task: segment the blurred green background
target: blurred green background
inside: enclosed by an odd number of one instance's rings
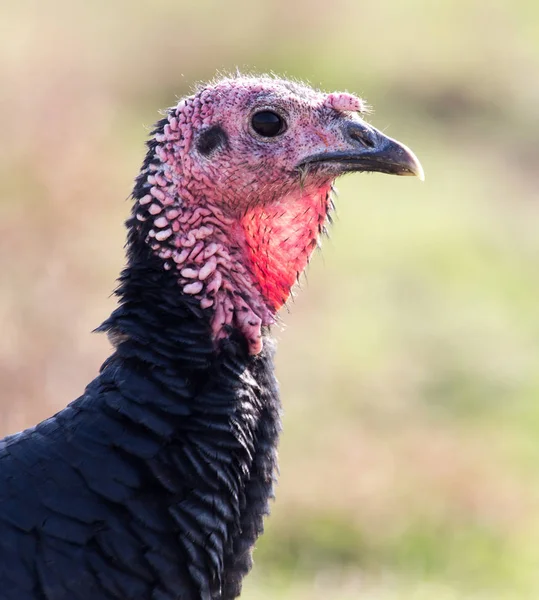
[[[226,69],[267,70],[303,79],[326,90],[345,89],[365,97],[374,107],[373,124],[411,146],[424,164],[427,182],[377,175],[350,175],[341,181],[337,223],[279,329],[278,369],[285,411],[277,501],[255,555],[256,568],[247,581],[243,597],[256,600],[441,599],[539,599],[539,3],[525,0],[379,0],[221,2],[48,0],[47,2],[0,2],[0,434],[12,432],[53,413],[79,394],[110,350],[105,337],[88,334],[115,306],[110,294],[123,261],[124,222],[129,210],[128,194],[144,154],[143,142],[160,109],[172,104],[196,83]]]

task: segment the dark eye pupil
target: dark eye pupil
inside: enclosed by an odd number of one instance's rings
[[[285,124],[281,116],[271,111],[262,111],[254,114],[252,117],[252,127],[255,132],[264,137],[272,137],[276,136],[284,131]]]

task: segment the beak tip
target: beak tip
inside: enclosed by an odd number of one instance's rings
[[[406,172],[401,173],[412,176],[416,176],[421,182],[424,182],[425,176],[423,168],[419,160],[415,154],[410,148],[403,144],[397,142],[398,145],[405,154],[405,160]]]

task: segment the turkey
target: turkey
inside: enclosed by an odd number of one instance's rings
[[[332,207],[332,188],[335,178],[347,172],[370,171],[423,177],[421,165],[410,150],[364,122],[365,103],[349,93],[322,93],[304,85],[268,76],[234,76],[208,83],[170,109],[156,125],[134,187],[132,213],[127,222],[127,264],[118,281],[118,307],[97,330],[107,332],[114,350],[81,396],[56,415],[27,430],[0,440],[0,598],[7,600],[231,600],[240,594],[243,578],[252,566],[252,551],[274,492],[281,407],[273,366],[274,345],[269,331],[315,248]]]

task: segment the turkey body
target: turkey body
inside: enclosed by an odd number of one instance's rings
[[[35,427],[0,441],[0,597],[4,600],[163,600],[228,599],[238,596],[243,575],[250,569],[252,546],[261,529],[272,493],[280,412],[269,338],[261,355],[249,356],[244,341],[230,337],[216,354],[207,323],[193,303],[178,295],[176,281],[148,256],[146,265],[133,267],[123,274],[123,304],[104,325],[117,347],[83,395],[57,414]]]
[[[128,221],[127,264],[118,287],[119,307],[99,329],[108,333],[115,350],[81,396],[61,412],[33,428],[0,441],[0,599],[5,600],[232,600],[239,595],[243,578],[251,566],[251,554],[273,495],[281,406],[273,370],[273,344],[268,333],[324,233],[335,177],[352,171],[424,176],[415,154],[363,121],[364,101],[346,92],[326,94],[288,80],[239,75],[207,84],[169,110],[156,126],[134,188],[132,212]]]

